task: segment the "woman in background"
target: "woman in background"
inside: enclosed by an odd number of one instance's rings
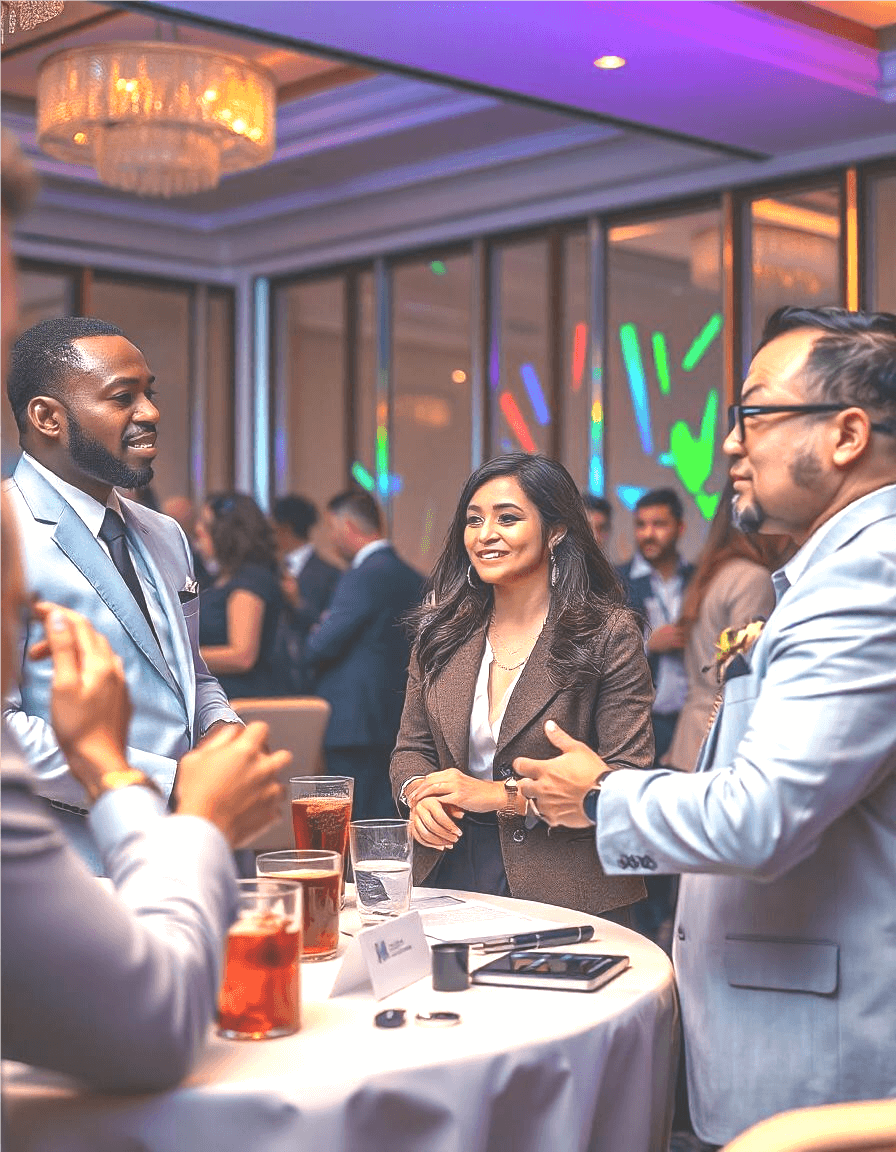
[[[688,694],[678,720],[672,742],[664,758],[667,765],[686,771],[693,771],[720,686],[716,663],[717,642],[725,628],[739,629],[758,618],[766,619],[776,602],[770,574],[786,557],[785,549],[792,543],[785,536],[746,535],[734,527],[731,521],[732,484],[729,479],[723,492],[693,576],[686,590],[679,622],[685,633],[684,663],[688,681]]]
[[[625,608],[618,578],[593,537],[581,496],[567,471],[557,461],[520,453],[493,459],[474,472],[465,485],[449,532],[431,579],[429,596],[415,618],[415,636],[405,706],[391,769],[393,793],[409,809],[414,839],[414,882],[544,901],[598,915],[617,908],[614,918],[627,922],[629,905],[644,897],[641,878],[604,875],[596,850],[594,829],[550,828],[529,811],[515,784],[511,765],[517,756],[544,758],[557,753],[543,731],[549,718],[599,753],[611,766],[648,769],[654,760],[650,713],[653,694],[640,631],[632,613]]]
[[[217,566],[214,583],[200,594],[200,638],[201,654],[230,699],[283,695],[284,681],[275,658],[277,629],[283,604],[278,580],[273,530],[253,498],[236,492],[210,496],[200,514],[196,529],[196,544],[204,560]]]

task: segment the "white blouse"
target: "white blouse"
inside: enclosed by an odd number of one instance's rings
[[[485,649],[475,688],[471,717],[468,756],[468,773],[478,779],[491,781],[494,756],[496,751],[501,726],[508,702],[524,665],[517,670],[502,699],[494,722],[489,724],[489,703],[488,688],[490,667],[495,656],[487,637]]]

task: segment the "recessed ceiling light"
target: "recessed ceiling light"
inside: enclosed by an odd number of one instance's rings
[[[625,66],[627,62],[624,57],[613,55],[604,55],[594,60],[594,66],[602,70],[613,70],[621,68]]]

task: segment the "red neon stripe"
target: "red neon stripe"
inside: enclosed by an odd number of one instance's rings
[[[580,323],[575,326],[574,335],[573,368],[573,378],[572,387],[574,392],[578,392],[581,388],[584,374],[587,339],[587,324]]]
[[[521,446],[525,451],[533,453],[537,452],[537,448],[518,407],[511,393],[506,391],[500,394],[500,407],[507,421],[517,438]]]

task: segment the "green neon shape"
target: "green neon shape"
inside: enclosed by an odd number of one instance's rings
[[[711,494],[701,491],[695,494],[694,498],[701,515],[708,521],[712,520],[717,510],[721,497],[721,492],[711,493]]]
[[[719,402],[719,390],[713,389],[708,393],[698,438],[694,437],[685,421],[676,421],[670,431],[670,451],[673,458],[675,470],[687,491],[694,496],[702,490],[712,471],[715,446],[715,436]]]
[[[430,265],[431,271],[438,276],[443,276],[447,274],[447,268],[443,261],[439,260],[433,260]]]
[[[369,492],[373,492],[375,486],[374,481],[370,474],[359,462],[354,462],[351,468],[351,472],[352,476],[360,486]]]
[[[376,438],[376,471],[382,487],[384,479],[388,476],[389,466],[389,454],[388,431],[385,426],[381,425],[377,427]]]
[[[661,394],[668,395],[671,390],[671,383],[666,342],[664,334],[660,332],[654,332],[652,338],[654,361]]]
[[[721,313],[714,313],[701,331],[697,336],[682,361],[682,368],[690,373],[702,358],[711,344],[722,330],[723,318]]]

